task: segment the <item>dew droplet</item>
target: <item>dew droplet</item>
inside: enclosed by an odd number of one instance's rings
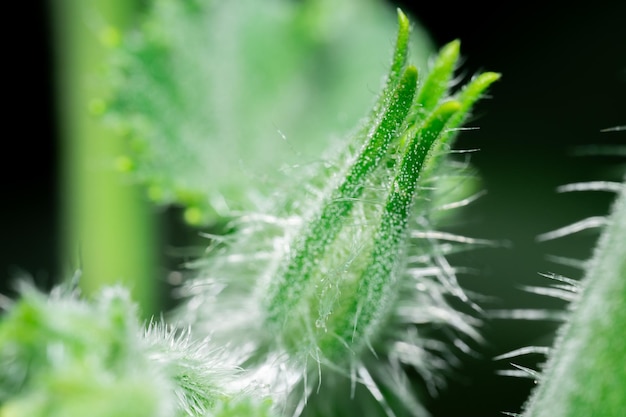
[[[322,318],[318,318],[315,323],[316,328],[320,328],[324,330],[325,332],[327,331],[326,324],[326,320]]]

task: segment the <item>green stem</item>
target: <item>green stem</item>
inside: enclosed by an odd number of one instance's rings
[[[622,415],[626,407],[626,367],[623,362],[626,355],[626,181],[615,204],[588,268],[580,297],[573,307],[571,318],[562,328],[539,385],[526,407],[523,417],[569,417],[614,416]]]
[[[156,311],[156,294],[154,243],[156,238],[152,213],[137,189],[124,183],[114,168],[116,158],[123,153],[124,145],[120,135],[104,128],[100,118],[109,89],[102,73],[108,64],[106,43],[113,44],[119,40],[119,32],[112,28],[112,24],[123,26],[128,20],[135,6],[133,1],[96,0],[87,3],[77,0],[54,1],[58,75],[57,79],[60,112],[61,138],[61,185],[63,193],[61,227],[63,238],[60,263],[73,270],[79,268],[83,270],[80,286],[90,295],[106,284],[121,282],[132,288],[133,298],[139,302],[143,313],[147,316]],[[71,276],[72,273],[63,272],[60,276]]]

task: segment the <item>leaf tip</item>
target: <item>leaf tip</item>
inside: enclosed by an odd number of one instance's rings
[[[404,12],[399,8],[397,8],[398,22],[398,26],[399,32],[404,33],[408,33],[408,32],[410,28],[410,22],[408,18]]]
[[[403,76],[403,78],[406,84],[407,83],[412,82],[417,83],[418,74],[418,70],[416,66],[412,65],[409,65],[405,70]]]
[[[438,111],[442,114],[452,114],[458,111],[462,108],[462,104],[460,101],[456,100],[452,100],[442,103]]]
[[[460,53],[460,49],[461,43],[459,39],[456,39],[443,46],[440,52],[441,57],[444,57],[456,61]]]
[[[482,73],[479,77],[483,79],[485,83],[490,84],[497,81],[502,77],[502,73],[490,72],[484,72],[486,73]]]

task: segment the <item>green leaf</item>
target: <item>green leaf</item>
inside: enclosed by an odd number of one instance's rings
[[[420,88],[420,92],[415,103],[415,108],[419,114],[424,114],[434,110],[435,106],[443,99],[448,91],[454,70],[459,56],[460,48],[460,41],[456,40],[444,46],[440,51],[433,67],[430,72],[428,77]]]
[[[393,10],[376,0],[350,0],[337,3],[324,0],[291,1],[287,0],[221,2],[171,1],[159,0],[154,3],[137,31],[125,35],[120,46],[113,55],[116,70],[113,78],[115,93],[110,101],[108,117],[116,121],[126,134],[129,146],[123,167],[133,166],[131,176],[146,184],[151,197],[161,203],[174,203],[194,209],[185,216],[191,223],[204,224],[232,214],[233,210],[249,210],[286,179],[282,168],[307,163],[327,148],[333,137],[346,134],[366,111],[374,98],[371,91],[377,88],[385,52],[393,36]],[[397,52],[389,79],[389,88],[394,89],[407,56],[408,18],[399,13],[400,26]],[[411,58],[423,65],[431,49],[427,35],[413,27]],[[201,196],[191,204],[179,195],[189,193]]]

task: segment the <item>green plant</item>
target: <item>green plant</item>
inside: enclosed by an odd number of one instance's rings
[[[476,77],[456,94],[447,92],[460,48],[456,41],[443,48],[429,75],[417,86],[417,69],[405,64],[410,23],[400,12],[396,49],[387,82],[372,112],[347,145],[330,158],[330,163],[303,173],[309,188],[284,191],[288,199],[266,213],[246,215],[235,224],[236,231],[206,259],[196,265],[200,275],[185,287],[190,300],[179,309],[178,316],[198,334],[209,334],[220,343],[236,341],[246,347],[244,365],[272,386],[286,384],[288,408],[300,411],[317,385],[333,386],[331,407],[339,408],[355,383],[360,380],[387,413],[397,413],[398,402],[412,413],[423,413],[417,400],[410,395],[401,366],[413,366],[433,388],[440,384],[441,356],[452,355],[444,348],[442,352],[420,327],[422,323],[439,323],[466,336],[480,339],[469,317],[449,307],[444,295],[449,293],[467,301],[451,268],[445,268],[444,248],[430,236],[437,219],[433,214],[450,195],[430,191],[451,176],[464,177],[445,156],[456,131],[474,102],[499,75],[489,72]],[[308,410],[320,407],[322,413],[328,413],[323,402],[309,401]],[[270,367],[282,369],[280,375],[267,375]],[[347,407],[359,407],[359,399]]]
[[[74,282],[58,288],[48,297],[26,287],[0,325],[0,362],[5,370],[0,376],[0,415],[82,415],[94,408],[102,415],[169,415],[216,416],[305,414],[310,415],[345,415],[357,408],[359,415],[425,415],[419,392],[406,374],[407,366],[418,372],[427,387],[436,389],[458,352],[470,349],[468,342],[482,339],[476,329],[480,308],[471,302],[456,281],[456,271],[445,258],[451,252],[489,243],[438,231],[452,215],[442,209],[467,201],[475,188],[469,168],[449,155],[454,137],[475,102],[499,75],[487,72],[452,93],[449,89],[459,52],[458,41],[444,47],[428,76],[418,75],[416,68],[407,64],[409,20],[399,12],[399,30],[391,68],[383,90],[368,117],[338,149],[330,150],[323,163],[289,168],[289,180],[272,180],[275,193],[254,211],[245,203],[224,235],[214,237],[208,254],[192,264],[192,278],[181,290],[187,299],[170,318],[178,330],[160,321],[142,328],[125,289],[106,289],[89,302],[79,299]],[[610,330],[620,335],[624,269],[624,196],[618,201],[592,267],[586,288],[602,290],[616,306]],[[175,184],[154,183],[160,175],[154,166],[152,172],[141,171],[153,197],[167,189],[165,200],[189,205],[186,218],[194,224],[205,220],[212,202],[202,190],[189,191]],[[586,416],[605,406],[606,414],[619,409],[624,400],[620,389],[610,402],[601,395],[590,401]],[[555,411],[540,403],[545,394],[539,390],[528,409],[571,415],[563,402]],[[128,169],[151,160],[142,145],[137,156],[119,160]],[[608,365],[618,363],[623,346],[609,343]],[[576,317],[594,317],[578,312],[568,328],[601,330],[592,324],[576,325]],[[541,386],[549,390],[561,378],[550,376],[556,361]],[[576,311],[583,311],[594,295],[586,290]],[[565,331],[561,344],[578,343],[580,335],[568,336]],[[167,156],[172,145],[155,144],[155,148]],[[585,388],[584,377],[572,376],[573,385]],[[613,373],[619,387],[626,379],[619,371]],[[175,181],[176,168],[164,176]],[[116,102],[120,115],[129,109]],[[573,356],[554,354],[555,361]],[[192,0],[183,7],[200,7]],[[578,398],[564,396],[566,404]],[[142,133],[150,137],[154,127]],[[452,306],[455,298],[465,303]],[[604,354],[588,355],[593,360]]]

